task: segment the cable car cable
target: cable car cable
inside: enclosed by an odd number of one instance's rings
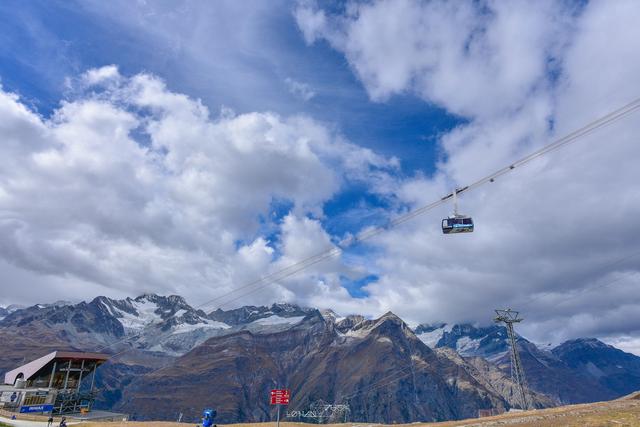
[[[365,390],[360,391],[346,397],[347,399],[351,397],[365,392],[369,392],[374,389],[389,385],[396,381],[398,381],[409,376],[414,372],[410,372],[393,379],[386,383],[372,389],[368,388],[377,384],[377,382],[371,385]],[[603,284],[601,284],[593,287],[580,289],[577,293],[579,294],[591,290],[601,289],[618,282],[624,278],[619,277]],[[619,264],[624,261],[637,256],[640,255],[640,250],[630,255],[625,256],[611,263],[607,264],[607,266],[611,266]],[[561,300],[560,303],[574,299],[577,296],[574,294],[568,298]],[[394,376],[409,368],[408,366],[391,375]],[[428,366],[423,367],[417,367],[415,371],[420,371],[427,368]],[[552,307],[557,307],[559,303],[555,303]],[[530,301],[533,301],[540,298],[535,298]],[[379,381],[381,384],[382,380]],[[530,389],[529,391],[534,391]]]
[[[454,191],[458,194],[473,190],[480,186],[490,182],[495,182],[495,179],[548,153],[576,141],[580,138],[589,134],[626,116],[640,108],[640,98],[637,99],[616,110],[600,118],[595,120],[563,137],[516,161],[503,168],[472,183]],[[389,221],[387,225],[366,230],[345,243],[342,247],[348,247],[376,236],[388,230],[413,219],[445,203],[453,196],[453,192],[435,201],[418,208]],[[293,269],[298,272],[308,268],[304,264],[309,263],[310,266],[341,253],[343,249],[334,247],[302,260],[275,273],[265,276],[265,281],[286,270]],[[220,300],[233,293],[243,289],[261,284],[264,279],[260,279],[203,303],[202,307]],[[236,298],[220,304],[223,305],[236,300]]]
[[[424,370],[430,366],[416,367],[412,366],[406,366],[384,376],[377,381],[356,392],[346,395],[342,400],[349,400],[358,395],[365,393],[369,393],[375,390],[401,380],[411,375]],[[620,264],[621,262],[640,255],[640,251],[638,251],[606,264],[603,268],[609,267]],[[580,293],[587,290],[600,289],[620,281],[623,278],[618,278],[604,284],[590,288],[581,290]],[[155,374],[171,367],[171,363],[168,364],[145,374],[146,375]],[[112,359],[133,349],[127,349],[111,356]],[[574,295],[562,301],[567,301],[576,297]],[[411,369],[411,372],[402,373],[410,369]],[[166,336],[173,334],[170,331]],[[539,299],[539,297],[531,300],[532,301]],[[558,305],[554,303],[554,307]]]
[[[347,395],[342,398],[344,400],[349,400],[356,396],[364,393],[367,394],[377,389],[390,385],[411,375],[429,368],[429,366],[418,367],[410,366],[406,366],[384,376],[382,378],[358,391]],[[627,255],[612,262],[607,263],[603,268],[611,267],[619,264],[629,259],[636,257],[640,254],[640,250],[629,255]],[[603,284],[594,287],[580,290],[580,294],[584,291],[604,288],[621,280],[623,278],[618,278]],[[154,374],[172,366],[170,364],[149,372]],[[564,300],[562,301],[567,301],[575,298],[575,295]],[[410,369],[411,369],[411,372],[402,373]],[[540,298],[535,298],[530,301],[533,301]],[[558,304],[554,304],[556,307]]]
[[[256,292],[266,286],[272,284],[306,269],[311,266],[338,255],[346,248],[374,237],[388,230],[411,220],[445,203],[454,196],[452,192],[435,201],[392,219],[384,226],[376,227],[362,231],[355,236],[338,247],[334,246],[290,265],[202,303],[193,308],[200,309],[245,289],[254,288],[250,291],[232,299],[220,303],[217,307],[220,307]],[[640,108],[640,97],[631,102],[599,118],[530,154],[468,185],[454,191],[458,194],[473,190],[489,182],[493,183],[497,178],[550,152],[574,142],[598,129],[613,123],[632,113]],[[116,344],[143,335],[141,333],[113,343],[102,348],[106,349]]]

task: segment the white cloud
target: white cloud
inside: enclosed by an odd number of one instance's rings
[[[299,2],[305,6],[303,7],[297,7],[293,13],[307,43],[311,44],[321,37],[326,36],[326,28],[327,22],[326,17],[323,11],[313,8],[313,2]]]
[[[313,224],[317,233],[323,233],[318,223],[304,218],[308,215],[322,216],[322,205],[349,181],[366,179],[368,169],[396,168],[396,163],[349,144],[333,132],[305,116],[283,117],[270,113],[226,114],[214,119],[202,103],[167,89],[162,80],[143,73],[126,79],[112,67],[85,72],[81,80],[88,91],[62,103],[50,119],[44,119],[24,106],[16,96],[0,91],[0,127],[5,138],[0,148],[0,157],[13,160],[0,165],[0,258],[19,268],[42,276],[42,286],[67,278],[67,282],[88,284],[75,297],[92,297],[111,287],[119,293],[137,294],[145,290],[179,293],[196,300],[225,293],[279,265],[273,243],[260,236],[262,221],[271,221],[271,203],[275,200],[289,200],[293,208],[283,222],[268,225],[277,235],[283,232],[285,259],[296,259],[297,254],[287,249],[304,229],[290,229],[292,223]],[[291,298],[284,287],[261,294],[276,299]],[[41,298],[43,289],[35,282],[30,292],[33,299]],[[259,302],[259,294],[242,300]],[[19,293],[8,288],[4,297]],[[14,272],[13,277],[26,277]]]
[[[620,337],[610,340],[606,340],[607,343],[616,347],[624,351],[638,355],[640,352],[640,339],[632,337],[626,336],[622,336],[624,337]]]
[[[49,120],[37,115],[14,95],[0,90],[0,157],[12,160],[0,162],[0,273],[12,281],[1,298],[38,299],[44,289],[72,289],[79,298],[110,292],[120,295],[149,291],[181,293],[196,302],[215,297],[328,246],[342,236],[330,236],[321,226],[324,205],[348,182],[357,182],[404,205],[419,206],[503,165],[633,98],[640,74],[637,52],[639,5],[632,1],[579,3],[555,2],[458,2],[398,0],[347,4],[340,16],[302,1],[293,13],[308,44],[324,40],[343,54],[374,102],[384,102],[394,96],[412,95],[462,117],[466,122],[440,138],[443,156],[434,175],[397,178],[398,162],[354,145],[309,117],[258,113],[212,115],[202,102],[168,89],[162,80],[145,73],[126,78],[113,66],[88,71],[70,82],[78,87]],[[624,120],[461,199],[461,210],[473,214],[478,228],[473,235],[444,238],[439,231],[440,218],[450,212],[443,208],[372,239],[373,251],[356,253],[351,260],[366,259],[363,267],[339,258],[313,266],[303,274],[235,301],[231,305],[287,300],[373,315],[392,309],[410,321],[489,321],[495,307],[510,306],[523,311],[522,331],[537,341],[556,341],[575,336],[595,335],[633,347],[640,330],[637,291],[638,256],[611,263],[633,253],[640,228],[633,220],[640,212],[636,159],[640,157],[637,120]],[[167,50],[166,57],[185,58],[188,70],[205,68],[216,75],[214,97],[241,109],[246,93],[269,100],[281,86],[267,82],[255,65],[273,59],[274,45],[256,52],[252,43],[261,36],[259,23],[272,6],[249,8],[249,24],[234,33],[232,42],[219,35],[248,8],[229,1],[221,14],[208,7],[195,11],[159,7],[152,16],[144,7],[118,17],[98,3],[84,5]],[[366,286],[370,298],[352,299],[340,284],[340,275],[352,277],[374,271],[381,279]],[[272,222],[271,202],[284,199],[294,206],[281,222]],[[293,80],[293,92],[304,99],[313,89]]]
[[[420,2],[410,0],[392,1],[387,0],[370,3],[353,3],[345,16],[328,22],[324,12],[304,4],[297,8],[295,15],[308,43],[322,37],[344,53],[373,100],[383,101],[392,95],[412,92],[457,114],[468,116],[484,116],[508,112],[518,108],[532,92],[543,89],[547,84],[546,71],[554,59],[558,49],[565,43],[567,16],[571,11],[562,3],[548,1],[540,2],[446,2],[442,1]]]
[[[267,110],[290,114],[296,111],[287,92],[282,90],[282,83],[290,69],[296,69],[298,58],[290,54],[282,40],[282,18],[290,6],[286,0],[273,0],[266,2],[257,0],[204,2],[195,3],[182,0],[168,3],[113,0],[107,3],[97,0],[89,0],[77,5],[80,14],[86,14],[87,18],[111,29],[112,34],[124,37],[134,46],[117,53],[116,57],[132,66],[141,65],[146,70],[153,70],[191,95],[203,98],[210,107],[224,104],[242,112]],[[133,60],[127,60],[126,55],[137,55]]]
[[[368,3],[350,3],[342,15],[334,15],[302,2],[295,14],[308,43],[324,39],[344,55],[373,100],[384,101],[393,95],[412,94],[468,120],[440,139],[443,157],[434,176],[406,180],[396,194],[404,201],[417,207],[492,171],[633,99],[640,84],[640,61],[634,53],[640,35],[634,21],[640,18],[638,2],[626,1],[615,3],[596,1],[583,5],[553,2],[432,2],[380,0]],[[590,335],[611,338],[618,336],[639,336],[640,319],[630,313],[638,312],[640,298],[631,290],[640,269],[640,255],[632,258],[640,228],[632,219],[640,215],[639,170],[640,146],[635,141],[640,129],[636,115],[619,122],[476,191],[461,198],[461,210],[473,214],[477,225],[474,235],[444,237],[439,230],[439,219],[450,212],[444,208],[377,237],[373,244],[381,253],[376,266],[382,273],[379,281],[366,286],[371,295],[368,306],[394,310],[414,321],[456,321],[489,322],[494,308],[509,306],[522,310],[526,320],[520,328],[538,342]],[[610,283],[621,274],[626,279]]]
[[[300,82],[288,77],[284,80],[290,93],[299,98],[305,101],[309,101],[316,96],[316,92],[312,89],[310,85]]]
[[[119,79],[121,77],[117,67],[113,65],[90,69],[85,72],[81,77],[81,79],[85,84],[90,85],[103,84],[108,81],[113,80]]]

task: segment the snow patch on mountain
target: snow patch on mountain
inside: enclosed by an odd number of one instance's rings
[[[188,312],[186,311],[188,310],[182,309],[179,310],[175,312],[174,317],[181,317]]]
[[[480,346],[481,339],[474,339],[465,336],[458,339],[456,345],[456,350],[459,354],[463,355],[472,355],[476,354]]]
[[[231,326],[221,322],[208,320],[204,323],[199,323],[195,324],[183,323],[173,328],[172,334],[175,335],[185,333],[189,333],[197,330],[216,329],[223,330],[230,329]]]
[[[163,319],[156,312],[158,309],[158,305],[148,300],[141,301],[137,301],[133,302],[133,307],[137,313],[135,314],[115,308],[115,310],[119,315],[116,316],[127,332],[136,333],[153,323],[158,323]]]
[[[346,319],[346,317],[338,315],[337,313],[330,309],[324,309],[319,311],[324,319],[334,323],[338,323],[345,319]]]
[[[208,314],[209,319],[220,321],[232,326],[238,326],[249,325],[257,320],[277,316],[281,318],[285,318],[304,317],[316,310],[311,308],[301,307],[286,303],[275,303],[269,307],[265,306],[246,306],[226,311],[218,309]],[[256,323],[255,325],[260,325],[260,323]]]
[[[277,315],[273,315],[268,317],[258,319],[250,323],[252,324],[263,325],[281,325],[285,324],[294,325],[299,323],[306,317],[304,316],[286,317],[282,317]]]
[[[431,327],[424,325],[419,325],[423,328],[418,327],[415,331],[424,331],[426,332],[416,333],[416,336],[424,343],[432,349],[436,348],[438,343],[442,338],[445,333],[451,332],[453,325],[442,324],[437,327]]]
[[[453,325],[442,323],[432,325],[426,324],[420,325],[415,329],[416,335],[420,340],[432,349],[444,347],[449,347],[455,349],[457,353],[463,356],[476,356],[483,352],[481,347],[486,336],[478,335],[479,330],[468,325]],[[455,336],[455,340],[451,340],[451,336]]]

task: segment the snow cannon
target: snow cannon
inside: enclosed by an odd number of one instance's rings
[[[216,418],[217,412],[213,409],[206,409],[203,411],[202,426],[203,427],[215,427],[214,422],[215,416]]]

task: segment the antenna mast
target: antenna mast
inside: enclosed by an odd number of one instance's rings
[[[526,410],[528,407],[525,390],[525,386],[526,382],[516,343],[517,341],[513,324],[521,322],[523,319],[518,317],[519,312],[508,309],[504,310],[496,309],[496,318],[494,319],[496,323],[505,323],[510,343],[511,373],[511,379],[517,386],[520,399],[521,409]]]

